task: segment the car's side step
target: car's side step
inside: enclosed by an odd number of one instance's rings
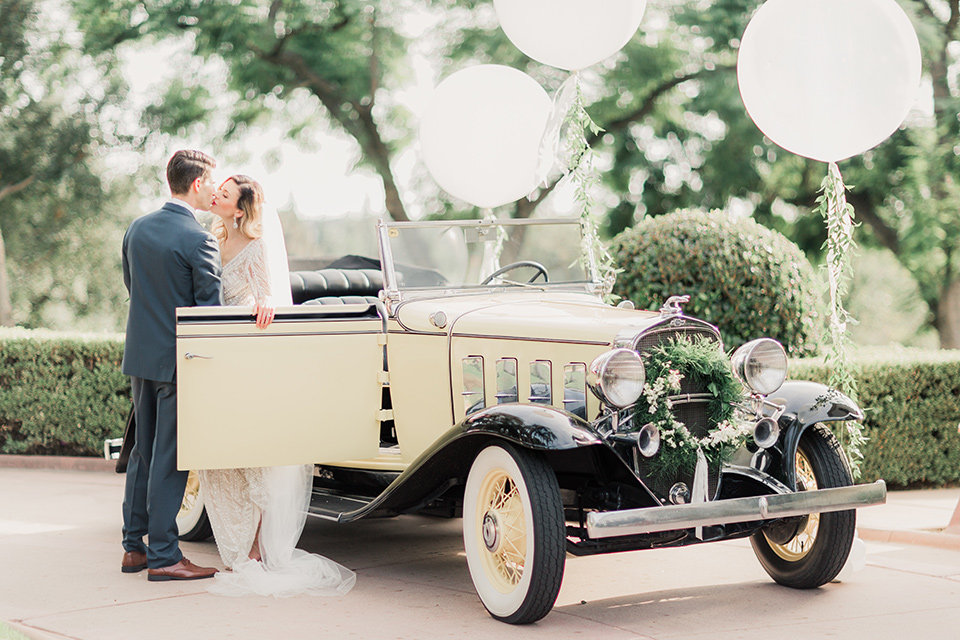
[[[340,521],[341,515],[359,510],[372,503],[375,497],[337,495],[315,492],[312,497],[311,504],[308,510],[309,515],[333,521]]]

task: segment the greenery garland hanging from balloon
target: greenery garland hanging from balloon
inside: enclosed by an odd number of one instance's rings
[[[828,163],[817,210],[826,221],[828,236],[825,244],[831,307],[831,346],[826,360],[831,368],[830,385],[849,395],[855,395],[856,385],[846,350],[846,326],[851,320],[842,303],[846,287],[849,252],[855,247],[853,232],[855,227],[853,207],[846,202],[846,189],[837,163],[877,146],[900,127],[917,97],[921,74],[921,57],[918,39],[909,19],[895,0],[769,0],[756,11],[741,39],[737,68],[739,88],[746,110],[759,129],[776,145],[799,155]],[[856,473],[863,437],[858,424],[848,423],[847,432],[839,434]]]

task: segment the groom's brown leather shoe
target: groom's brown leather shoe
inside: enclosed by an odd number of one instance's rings
[[[154,581],[187,580],[194,580],[212,577],[218,570],[214,568],[201,567],[194,564],[184,557],[176,564],[169,566],[155,569],[153,568],[148,569],[148,581]]]
[[[146,554],[141,552],[125,552],[123,556],[121,569],[123,573],[135,573],[143,570],[147,568],[147,561]]]

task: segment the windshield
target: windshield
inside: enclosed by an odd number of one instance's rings
[[[495,286],[544,286],[582,284],[592,281],[581,258],[581,228],[578,220],[510,220],[506,221],[459,221],[416,223],[388,223],[381,225],[380,231],[386,269],[392,256],[393,272],[386,274],[389,288],[404,290],[427,288],[459,289]]]

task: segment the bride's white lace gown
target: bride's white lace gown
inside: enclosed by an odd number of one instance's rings
[[[356,575],[332,560],[296,548],[305,523],[312,485],[312,464],[281,467],[205,470],[199,471],[205,504],[222,561],[232,571],[217,573],[209,591],[223,595],[242,595],[249,594],[289,596],[305,593],[321,595],[344,595],[355,585]],[[223,266],[222,277],[225,304],[231,306],[248,306],[265,303],[269,297],[270,282],[263,239],[255,239]],[[259,545],[262,561],[249,560],[248,555],[260,525]],[[248,397],[242,390],[249,389],[251,380],[237,380],[238,402]]]

